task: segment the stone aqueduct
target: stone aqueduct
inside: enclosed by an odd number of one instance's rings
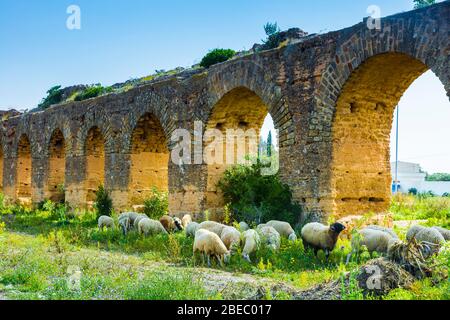
[[[281,48],[245,56],[220,64],[186,77],[176,77],[140,86],[120,94],[112,94],[80,102],[72,102],[52,107],[45,111],[12,117],[2,122],[0,172],[3,192],[12,199],[31,198],[34,203],[56,196],[58,184],[65,184],[65,200],[73,205],[84,205],[93,199],[93,191],[101,182],[110,191],[116,208],[126,208],[140,202],[153,185],[169,191],[169,206],[171,214],[196,213],[219,206],[220,198],[215,186],[218,175],[224,168],[203,164],[179,166],[170,162],[171,134],[176,128],[186,128],[194,134],[194,121],[203,121],[204,129],[211,127],[222,130],[239,127],[260,129],[266,114],[270,113],[279,132],[280,160],[280,176],[293,190],[295,199],[304,205],[307,210],[323,218],[330,214],[340,216],[388,210],[390,196],[389,138],[394,109],[403,93],[418,76],[430,68],[440,79],[450,97],[450,2],[446,1],[430,7],[383,18],[380,30],[369,30],[365,21],[348,29],[302,38],[297,42]]]

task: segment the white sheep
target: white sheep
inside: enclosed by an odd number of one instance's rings
[[[303,243],[305,247],[311,247],[316,255],[319,249],[324,251],[327,258],[328,259],[330,252],[334,250],[336,243],[340,233],[345,229],[345,226],[340,223],[335,223],[330,226],[326,226],[320,223],[308,223],[302,228],[301,233]]]
[[[103,230],[106,226],[107,229],[114,229],[115,227],[114,221],[112,217],[106,216],[102,215],[104,216],[100,216],[98,220],[98,226],[99,230]]]
[[[186,228],[189,224],[190,223],[192,222],[192,216],[190,214],[186,214],[186,216],[185,214],[181,220],[183,228]]]
[[[198,250],[198,252],[202,253],[203,261],[206,254],[207,259],[208,267],[211,267],[210,256],[215,256],[219,263],[223,268],[223,262],[228,263],[230,255],[230,251],[226,247],[218,235],[212,232],[205,229],[200,229],[196,232],[193,246],[193,250],[194,262],[195,260],[195,254]]]
[[[419,225],[415,225],[411,227],[410,227],[408,231],[407,230],[406,239],[409,241],[417,235],[417,233],[418,233],[423,230],[427,228],[426,227]]]
[[[259,228],[258,231],[264,244],[268,247],[275,251],[279,250],[281,243],[281,238],[280,234],[272,227],[266,225]]]
[[[187,238],[188,237],[195,237],[195,234],[196,232],[199,228],[199,224],[196,222],[191,222],[186,226],[185,230]]]
[[[361,251],[362,247],[365,246],[370,253],[375,252],[382,254],[387,254],[390,246],[395,242],[399,241],[398,237],[391,236],[391,234],[380,229],[375,229],[369,227],[359,230],[357,234],[352,237],[351,242],[352,251],[347,255],[346,264],[350,261],[351,256],[356,253]]]
[[[221,232],[220,238],[227,248],[228,250],[232,250],[233,253],[240,245],[241,239],[241,234],[236,228],[228,226],[227,226],[222,229],[222,234]]]
[[[130,229],[131,224],[130,219],[128,216],[120,216],[119,219],[118,223],[120,228],[122,231],[125,236]]]
[[[239,224],[239,228],[241,232],[244,232],[250,229],[249,225],[246,222],[242,221]]]
[[[128,217],[130,221],[130,226],[133,226],[134,224],[135,219],[139,216],[139,214],[135,212],[123,212],[125,213],[121,213],[120,217],[119,215],[119,219],[120,221],[122,217],[123,218]]]
[[[139,222],[143,219],[147,218],[149,217],[145,214],[139,214],[135,219],[133,225],[133,227],[137,230],[138,230],[138,226]]]
[[[287,238],[291,241],[293,241],[297,240],[297,237],[294,230],[289,223],[281,221],[272,220],[272,221],[267,222],[266,225],[273,227],[280,235],[281,236]]]
[[[393,238],[397,239],[399,238],[398,236],[393,229],[380,226],[376,225],[370,225],[366,227],[366,229],[370,229],[382,231],[387,233],[393,237]]]
[[[228,226],[224,225],[214,221],[205,221],[201,223],[200,222],[199,229],[204,229],[212,232],[216,234],[220,237],[224,228]]]
[[[144,234],[145,235],[166,234],[168,234],[166,230],[162,224],[159,221],[147,218],[143,218],[145,219],[140,220],[138,226],[138,231],[140,235]]]
[[[415,236],[415,238],[418,242],[423,243],[423,242],[430,243],[435,245],[439,245],[445,242],[445,238],[443,236],[437,229],[433,228],[425,228],[418,232]]]
[[[251,254],[257,250],[260,244],[260,238],[258,232],[252,229],[246,231],[243,233],[244,249],[243,247],[242,257],[249,262],[251,262],[250,258],[250,254]]]
[[[450,230],[440,227],[436,226],[432,228],[437,229],[435,230],[439,231],[446,241],[449,241],[450,239]]]

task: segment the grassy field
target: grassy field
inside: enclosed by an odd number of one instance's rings
[[[133,231],[124,237],[119,231],[99,231],[96,226],[96,212],[81,212],[73,217],[67,217],[65,207],[47,203],[44,208],[31,210],[16,206],[5,206],[1,207],[0,238],[0,298],[17,299],[228,299],[228,295],[202,281],[196,271],[201,260],[194,261],[192,254],[192,240],[181,233],[165,236],[141,237]],[[340,239],[328,262],[322,253],[316,258],[311,251],[305,250],[300,239],[294,243],[283,241],[281,250],[276,253],[263,249],[259,250],[249,263],[242,259],[240,254],[233,256],[230,263],[223,270],[226,277],[249,276],[246,281],[263,280],[282,283],[297,289],[306,289],[326,281],[338,279],[346,272],[353,271],[372,258],[367,252],[353,259],[350,264],[344,265],[345,259],[350,250],[349,241]],[[450,214],[450,198],[429,198],[401,197],[393,199],[392,210],[395,220],[425,220],[423,224],[449,226]],[[436,284],[427,279],[416,283],[411,290],[398,289],[391,292],[385,299],[449,299],[450,286],[448,282]],[[342,292],[345,299],[363,299],[362,293],[356,288],[343,288]],[[80,286],[73,288],[68,280],[77,274],[74,270],[79,271]],[[287,299],[281,294],[275,296],[267,294],[266,299]],[[448,260],[448,249],[442,256]],[[398,232],[404,235],[405,230],[397,228]],[[214,264],[213,269],[221,269]],[[211,271],[203,269],[205,274]],[[447,268],[450,261],[446,260]]]

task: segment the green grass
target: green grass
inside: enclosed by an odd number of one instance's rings
[[[181,270],[194,266],[192,251],[193,240],[182,233],[141,238],[135,231],[123,236],[119,230],[99,231],[96,225],[96,212],[83,211],[70,218],[65,216],[65,206],[48,204],[39,209],[32,210],[16,206],[0,206],[0,259],[0,292],[8,289],[8,297],[16,299],[211,299],[221,298],[216,294],[206,293],[201,285]],[[357,257],[348,265],[343,264],[350,249],[349,240],[339,240],[328,262],[321,251],[318,257],[304,248],[301,239],[293,243],[283,240],[279,251],[275,253],[267,249],[260,249],[252,257],[252,263],[245,261],[239,251],[225,268],[229,272],[250,274],[256,277],[280,281],[301,289],[306,289],[323,282],[339,279],[346,272],[352,272],[371,258],[368,252]],[[393,203],[396,219],[428,217],[429,223],[448,225],[446,199],[408,199]],[[423,292],[423,298],[438,299],[448,299],[448,283],[436,285],[422,280],[411,290],[395,290],[385,299],[406,298],[416,299]],[[81,290],[75,291],[68,289],[67,270],[71,265],[80,266],[82,273]],[[143,273],[139,272],[146,264],[169,263],[181,271],[157,270]],[[344,299],[361,299],[361,293],[356,288],[343,288]],[[114,255],[114,258],[104,258],[105,255]]]
[[[398,195],[392,198],[391,212],[393,213],[394,220],[427,220],[428,224],[433,225],[440,225],[449,228],[450,226],[450,197],[422,197],[424,196],[419,197],[410,195]]]

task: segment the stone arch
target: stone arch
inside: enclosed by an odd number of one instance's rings
[[[268,112],[273,119],[275,128],[279,131],[279,143],[280,149],[291,146],[295,143],[294,138],[294,133],[295,129],[294,124],[293,117],[282,94],[282,90],[275,80],[278,75],[270,75],[268,66],[264,65],[264,61],[256,57],[252,60],[240,60],[232,61],[212,67],[214,71],[209,73],[208,84],[209,102],[208,104],[210,116],[218,102],[230,92],[236,89],[245,88],[255,93],[267,107]]]
[[[386,211],[389,206],[391,191],[390,185],[389,138],[394,108],[403,94],[414,80],[429,69],[440,79],[450,98],[450,79],[448,54],[449,46],[447,31],[448,21],[440,11],[445,4],[440,4],[431,7],[381,19],[381,30],[370,30],[367,26],[366,21],[339,34],[333,39],[335,50],[330,57],[329,64],[325,65],[315,94],[316,112],[310,119],[310,123],[319,123],[323,128],[324,141],[321,152],[330,155],[319,162],[320,173],[313,191],[318,201],[309,209],[318,210],[323,217],[333,213],[336,217],[371,212],[379,213]],[[375,130],[369,130],[371,123]]]
[[[145,113],[138,120],[131,135],[130,148],[130,155],[131,165],[129,177],[129,187],[128,185],[130,203],[133,205],[142,204],[144,200],[150,196],[154,187],[160,191],[168,191],[168,166],[170,156],[168,146],[168,142],[163,128],[159,120],[151,113]]]
[[[27,134],[22,134],[17,142],[17,158],[16,181],[16,195],[19,201],[23,203],[30,204],[32,196],[32,150],[30,141]]]
[[[266,117],[270,110],[261,98],[253,91],[245,87],[237,87],[222,96],[212,109],[209,117],[204,129],[204,159],[206,163],[207,171],[206,200],[206,207],[214,213],[220,214],[223,203],[222,197],[217,187],[218,182],[222,176],[224,171],[231,165],[241,163],[246,155],[250,155],[256,158],[259,140],[260,130]],[[224,138],[217,145],[219,135]],[[206,156],[211,160],[205,160]],[[208,132],[214,134],[209,136]]]
[[[85,140],[83,153],[86,160],[86,168],[84,186],[86,194],[86,202],[89,204],[95,200],[95,193],[100,185],[104,185],[105,177],[105,139],[99,127],[97,126],[92,126],[87,132],[86,138]]]
[[[83,116],[81,128],[78,131],[76,135],[73,153],[76,156],[85,156],[86,148],[86,142],[89,134],[92,128],[96,128],[102,136],[104,140],[104,152],[107,154],[114,152],[114,134],[112,129],[111,131],[110,117],[102,108],[98,107],[95,111],[88,112]]]
[[[50,138],[48,146],[48,174],[46,188],[46,198],[56,202],[64,202],[64,195],[65,173],[66,160],[67,148],[65,136],[61,130],[58,128],[53,131],[53,132]]]

